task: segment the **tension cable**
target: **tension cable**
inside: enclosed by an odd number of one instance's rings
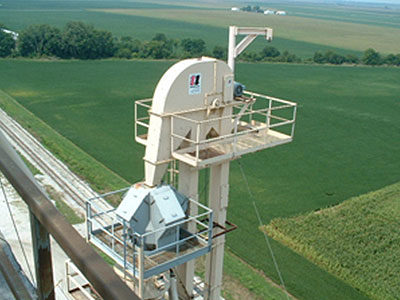
[[[287,299],[290,300],[290,298],[283,279],[281,272],[276,259],[272,248],[268,236],[264,230],[262,230],[262,231],[264,235],[265,241],[270,252],[275,268],[280,280],[280,282],[285,292]],[[241,173],[246,185],[249,195],[252,200],[252,202],[255,212],[257,218],[259,223],[259,226],[262,227],[263,225],[260,215],[259,211],[256,204],[255,199],[252,192],[251,193],[250,187],[242,166],[240,162],[240,160],[238,160],[239,168],[240,166]]]
[[[10,205],[2,180],[0,178],[0,183],[1,187],[7,206],[10,217],[12,221],[13,226],[18,240],[22,253],[24,257],[25,261],[27,267],[31,278],[31,282],[34,283],[34,277],[27,259],[27,257],[18,231],[17,228],[14,217],[13,216]]]

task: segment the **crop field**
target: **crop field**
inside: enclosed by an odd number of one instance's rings
[[[237,161],[231,163],[229,219],[240,228],[229,234],[227,240],[229,251],[263,272],[275,282],[279,281],[256,218],[251,200],[255,201],[261,213],[262,220],[276,240],[270,240],[289,293],[301,299],[387,299],[399,294],[399,282],[395,279],[399,266],[395,260],[400,252],[396,245],[388,245],[393,234],[398,234],[396,216],[400,212],[394,194],[399,194],[399,184],[385,187],[400,181],[400,68],[391,67],[335,66],[283,64],[241,64],[236,65],[236,80],[245,84],[248,90],[294,101],[299,104],[294,143],[243,157],[240,161],[255,199],[250,198]],[[94,183],[99,191],[142,180],[144,148],[133,141],[133,100],[151,97],[158,80],[175,61],[130,61],[126,60],[68,61],[12,59],[0,59],[0,106],[9,109],[8,102],[16,101],[27,111],[9,110],[12,115],[42,138],[43,143],[61,157],[66,158],[75,171]],[[61,27],[70,21],[82,21],[112,32],[116,36],[128,36],[149,41],[156,33],[163,32],[170,38],[202,38],[210,51],[216,45],[227,46],[228,25],[251,26],[268,26],[274,28],[274,40],[270,45],[260,38],[248,50],[259,50],[266,45],[289,51],[301,57],[312,57],[315,51],[333,50],[338,53],[359,55],[370,46],[383,53],[400,53],[400,5],[348,4],[322,4],[279,1],[253,4],[266,8],[287,10],[289,15],[284,17],[229,11],[230,5],[216,1],[136,1],[84,0],[62,1],[0,0],[0,21],[13,30],[20,30],[31,24],[49,24]],[[232,263],[232,255],[225,259],[230,272],[240,274],[248,267]],[[25,118],[29,111],[41,120],[30,123]],[[365,251],[352,250],[358,245],[365,245]],[[43,138],[42,133],[51,131],[50,127],[56,131]],[[283,298],[282,294],[271,291],[277,298]],[[110,176],[103,176],[104,170],[111,171]],[[377,224],[364,229],[362,224]],[[372,249],[378,249],[379,253],[371,254]]]
[[[168,37],[175,38],[196,37],[205,40],[209,50],[218,45],[223,46],[227,45],[228,30],[227,26],[219,27],[208,24],[201,24],[194,22],[188,22],[180,20],[163,19],[159,17],[151,17],[139,15],[141,11],[148,15],[149,11],[144,9],[149,6],[139,3],[131,6],[138,10],[135,15],[130,15],[131,9],[125,4],[130,2],[115,3],[113,7],[128,7],[124,14],[120,14],[110,13],[108,9],[104,11],[99,10],[99,8],[104,8],[106,2],[88,2],[92,5],[84,5],[88,1],[76,2],[72,2],[68,7],[57,5],[57,2],[51,2],[49,6],[42,5],[37,8],[38,4],[33,5],[31,1],[17,1],[21,5],[17,5],[13,2],[7,2],[0,7],[0,21],[13,30],[20,30],[32,24],[40,24],[45,23],[60,27],[64,26],[68,21],[83,21],[92,24],[98,28],[108,30],[112,32],[117,36],[132,36],[141,40],[150,40],[157,32],[164,32]],[[322,45],[276,37],[274,41],[274,46],[282,50],[289,50],[299,56],[308,57],[312,56],[315,51],[331,49],[344,54],[359,54],[359,51],[347,50]],[[258,50],[265,46],[265,42],[257,41],[252,48]],[[168,12],[175,13],[178,6],[174,5],[162,12]],[[166,5],[160,6],[154,5],[151,10],[165,9]],[[188,9],[186,6],[185,10],[179,10],[178,13],[186,12]],[[188,11],[200,11],[191,7]],[[99,3],[97,9],[93,8],[95,3]],[[183,33],[182,28],[186,28]]]
[[[306,42],[307,43],[328,46],[337,49],[344,49],[356,51],[363,51],[371,47],[384,53],[397,53],[400,42],[400,28],[381,26],[376,26],[363,24],[304,17],[296,16],[266,16],[261,14],[242,12],[229,12],[221,10],[192,10],[160,9],[156,10],[142,9],[104,9],[100,11],[122,14],[158,18],[163,20],[184,21],[188,23],[195,23],[203,25],[212,25],[216,27],[226,28],[232,24],[240,26],[248,26],[249,23],[253,26],[268,26],[274,28],[275,37],[279,40],[281,38],[286,40]],[[400,18],[400,11],[396,16]]]
[[[21,30],[32,24],[48,24],[60,27],[64,26],[68,21],[82,21],[93,25],[101,29],[109,30],[118,36],[131,36],[141,39],[150,39],[154,34],[162,30],[177,36],[177,25],[173,22],[164,21],[151,18],[142,17],[134,17],[113,15],[99,12],[89,11],[89,9],[112,8],[160,9],[165,8],[177,9],[187,7],[175,5],[167,5],[138,2],[114,1],[89,1],[85,0],[77,1],[58,1],[0,0],[0,21],[13,30]],[[188,26],[188,34],[201,32],[202,28],[195,29],[194,26]],[[181,25],[183,24],[177,21],[177,24]]]
[[[399,181],[400,155],[400,122],[399,118],[400,68],[341,67],[273,64],[237,64],[237,78],[251,90],[299,102],[299,108],[295,141],[288,145],[244,157],[241,161],[265,224],[278,217],[288,217],[341,203],[345,199],[379,189],[389,184]],[[136,182],[143,178],[143,148],[133,142],[133,98],[138,99],[150,97],[159,78],[173,62],[147,61],[56,61],[0,60],[0,88],[53,128],[93,157],[130,182]],[[239,225],[240,229],[228,235],[228,245],[231,251],[276,280],[277,276],[263,240],[237,162],[232,163],[229,219]],[[274,249],[289,291],[298,297],[309,299],[336,299],[337,295],[343,295],[348,299],[366,299],[362,294],[281,244],[272,240]]]
[[[270,3],[271,8],[288,9],[289,16],[283,17],[249,13],[232,13],[227,6],[223,8],[219,5],[178,2],[174,3],[163,2],[154,3],[144,2],[88,0],[66,1],[60,1],[0,0],[0,22],[5,24],[13,30],[20,30],[31,24],[41,24],[45,23],[61,27],[70,21],[82,21],[92,24],[98,28],[108,30],[117,36],[132,36],[141,40],[150,40],[157,32],[163,32],[169,37],[174,38],[197,37],[206,41],[209,50],[218,45],[223,46],[227,45],[227,30],[229,25],[234,24],[241,26],[268,26],[274,28],[274,40],[272,45],[282,51],[287,50],[301,57],[312,57],[315,51],[325,51],[330,49],[342,54],[358,54],[370,47],[374,48],[383,53],[397,53],[400,45],[400,7],[394,8],[386,11],[382,8],[366,8],[362,10],[350,7],[339,7],[334,5],[292,4],[276,2]],[[254,43],[250,49],[259,50],[266,45],[261,39]]]
[[[276,10],[284,10],[290,12],[290,15],[308,18],[312,18],[324,20],[340,21],[345,22],[372,25],[383,26],[387,27],[400,28],[400,21],[399,17],[400,11],[400,6],[397,4],[384,5],[375,3],[370,3],[367,7],[365,3],[361,5],[354,2],[340,3],[316,3],[312,1],[308,2],[280,1],[268,1],[268,3],[259,3],[260,6]]]
[[[398,218],[400,214],[400,182],[374,192],[347,200],[338,206],[287,219],[274,219],[266,228],[267,232],[275,239],[290,247],[337,276],[350,283],[373,299],[397,299],[400,293],[400,279],[398,275],[400,271],[400,234]]]
[[[46,148],[51,150],[58,158],[66,163],[71,170],[83,178],[96,190],[100,192],[106,192],[115,190],[126,187],[130,184],[117,174],[113,172],[103,164],[89,155],[80,148],[53,129],[25,108],[9,95],[0,90],[0,107],[10,115],[17,119],[20,124],[36,136]],[[288,299],[284,292],[264,276],[260,276],[260,272],[252,268],[230,252],[226,250],[224,260],[224,276],[226,280],[223,285],[223,295],[226,300],[239,300],[243,297],[256,300],[267,299]],[[72,209],[61,202],[56,200],[56,206],[65,217],[72,223],[81,222],[81,219],[74,213]],[[38,171],[34,167],[25,161],[35,175]],[[204,274],[204,267],[200,267],[198,275]],[[110,262],[109,258],[100,252],[106,261]],[[52,195],[52,191],[48,192],[57,199],[58,195]],[[115,205],[119,204],[114,202]]]

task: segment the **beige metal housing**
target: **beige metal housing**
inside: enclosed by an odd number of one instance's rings
[[[149,113],[150,117],[146,141],[145,164],[145,183],[149,186],[154,186],[159,184],[172,158],[172,152],[185,145],[183,138],[171,144],[171,124],[172,116],[179,114],[195,120],[203,120],[215,115],[215,108],[226,105],[232,102],[233,90],[233,76],[229,67],[224,62],[210,58],[204,57],[199,59],[190,59],[179,62],[173,66],[163,75],[156,88]],[[197,137],[202,139],[206,139],[207,127],[200,132],[195,124],[188,122],[175,123],[174,133],[189,138]],[[205,124],[210,129],[214,126],[218,126],[217,122]],[[230,114],[229,109],[223,110],[224,114]]]
[[[185,60],[177,63],[166,72],[158,84],[152,99],[135,101],[135,140],[146,146],[145,160],[145,184],[150,187],[159,185],[167,171],[169,164],[179,160],[179,191],[192,199],[198,200],[198,171],[203,168],[210,168],[208,206],[212,209],[214,221],[219,226],[225,226],[229,192],[229,161],[239,158],[243,155],[290,142],[293,138],[297,105],[293,102],[246,91],[242,97],[233,97],[234,77],[232,68],[224,62],[203,56],[202,58]],[[207,257],[204,299],[219,299],[221,290],[223,258],[225,235],[214,236],[222,231],[216,226],[213,231],[212,249]],[[178,278],[182,284],[179,289],[180,297],[189,298],[193,291],[194,261],[189,261],[178,268]],[[253,28],[249,31],[236,29],[236,33],[261,33],[269,37],[272,32],[265,28],[259,30]],[[191,215],[195,215],[197,208],[189,205],[188,210]],[[188,231],[195,230],[195,224],[187,224]]]

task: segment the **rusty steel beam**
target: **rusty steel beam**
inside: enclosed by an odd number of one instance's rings
[[[30,211],[30,217],[32,240],[32,245],[37,286],[36,287],[39,300],[55,300],[54,284],[53,277],[52,259],[51,254],[51,246],[50,237],[48,231],[41,224],[34,215]]]
[[[0,170],[27,204],[30,210],[35,216],[42,226],[50,233],[73,262],[88,280],[96,291],[106,300],[138,300],[140,299],[115,273],[112,269],[77,232],[58,211],[48,198],[46,194],[38,184],[31,173],[22,160],[11,146],[2,132],[0,130]]]

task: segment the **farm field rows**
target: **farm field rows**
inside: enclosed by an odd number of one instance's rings
[[[361,24],[374,25],[387,27],[400,28],[400,21],[399,17],[400,13],[400,4],[395,4],[385,5],[374,3],[369,3],[367,7],[366,3],[358,4],[354,2],[340,3],[317,3],[312,1],[306,2],[282,1],[267,1],[269,2],[262,3],[261,6],[276,10],[283,10],[287,11],[292,15],[301,17],[318,19],[323,20],[338,21]]]
[[[400,284],[399,280],[400,266],[399,258],[400,254],[400,234],[398,217],[400,213],[400,182],[374,192],[347,200],[340,205],[296,217],[285,219],[280,218],[272,220],[266,229],[269,235],[283,243],[327,270],[331,272],[365,293],[373,299],[396,299],[400,293]]]
[[[266,16],[261,14],[242,12],[232,12],[220,10],[211,10],[159,9],[155,10],[149,9],[103,9],[99,11],[121,14],[155,18],[159,18],[163,20],[182,21],[225,28],[232,24],[239,26],[267,26],[275,29],[274,33],[276,37],[290,40],[323,45],[340,49],[346,49],[356,51],[363,51],[369,48],[374,48],[378,51],[385,53],[397,53],[400,42],[400,28],[396,28],[384,27],[338,21],[334,21],[294,16]]]
[[[6,25],[15,30],[20,30],[32,24],[40,24],[44,23],[53,25],[62,28],[68,21],[82,21],[93,25],[97,28],[108,30],[112,32],[117,36],[131,36],[140,40],[149,40],[157,33],[161,32],[166,34],[170,38],[201,38],[206,42],[208,50],[212,50],[215,45],[223,46],[227,45],[228,35],[228,27],[218,27],[205,24],[199,24],[174,20],[165,20],[158,18],[120,14],[109,13],[101,11],[87,10],[70,11],[66,10],[57,10],[47,11],[45,16],[43,16],[43,11],[28,11],[22,10],[14,11],[11,16],[8,10],[0,10],[0,18]],[[266,44],[265,40],[256,40],[254,44],[250,48],[250,50],[260,50],[267,45],[272,45],[281,50],[289,50],[299,56],[304,57],[312,57],[315,51],[320,51],[333,50],[339,53],[361,55],[360,51],[356,51],[348,49],[343,49],[324,45],[286,39],[279,37],[275,37],[272,44]],[[182,27],[186,30],[182,34]]]
[[[389,11],[384,11],[380,8],[369,8],[362,11],[329,5],[318,6],[314,4],[300,5],[275,2],[269,4],[273,7],[282,7],[293,13],[286,17],[273,16],[251,13],[231,13],[228,8],[214,7],[209,3],[202,4],[181,2],[175,3],[162,2],[156,3],[147,2],[107,1],[98,0],[94,1],[81,0],[77,1],[58,1],[0,0],[0,21],[13,30],[21,30],[32,24],[49,24],[60,27],[64,26],[68,21],[82,21],[92,24],[98,28],[108,30],[117,36],[130,36],[143,40],[150,40],[157,32],[162,32],[172,38],[181,38],[196,37],[205,40],[210,51],[217,45],[224,47],[227,43],[227,29],[229,25],[234,24],[241,26],[269,26],[275,29],[274,41],[272,45],[282,51],[287,50],[301,57],[308,58],[313,56],[314,52],[330,50],[343,54],[354,54],[359,55],[370,46],[383,53],[397,53],[400,42],[400,20],[400,9],[393,9]],[[259,50],[267,44],[260,39],[251,46],[250,50]],[[379,22],[371,22],[371,16],[376,16]],[[354,17],[351,22],[349,16]]]
[[[272,64],[250,64],[238,63],[236,69],[236,80],[244,83],[249,90],[297,102],[299,106],[294,143],[243,157],[240,161],[265,224],[272,224],[276,230],[270,231],[277,240],[271,240],[283,277],[290,293],[301,299],[387,299],[397,289],[386,275],[397,271],[395,262],[388,268],[386,262],[392,259],[383,252],[396,231],[386,232],[397,225],[394,215],[398,210],[394,193],[399,193],[398,184],[383,188],[400,180],[400,68],[381,67]],[[133,141],[133,100],[151,97],[158,80],[175,61],[127,61],[123,60],[71,61],[0,59],[0,104],[41,138],[43,143],[71,164],[73,169],[96,185],[97,190],[106,190],[142,180],[144,148]],[[230,6],[244,6],[240,2],[199,1],[89,0],[58,1],[0,0],[0,22],[15,30],[20,30],[31,24],[50,24],[60,28],[70,21],[81,21],[112,32],[116,36],[131,36],[145,42],[161,31],[169,38],[202,38],[210,51],[216,45],[227,46],[228,25],[251,26],[269,26],[274,28],[274,40],[270,45],[260,38],[248,49],[258,51],[266,46],[273,46],[305,58],[312,57],[315,51],[333,50],[338,53],[359,55],[370,46],[383,53],[400,53],[400,5],[325,3],[282,1],[255,3],[263,8],[284,9],[290,14],[285,17],[229,11]],[[239,229],[228,235],[227,246],[232,253],[225,259],[231,274],[241,274],[247,267],[232,262],[233,256],[238,256],[274,280],[279,281],[256,218],[248,192],[237,161],[231,163],[229,220],[239,225]],[[360,229],[359,238],[353,239],[330,228],[340,219],[339,229],[352,231],[349,219],[354,215],[356,227],[363,228],[365,223],[378,225],[367,232]],[[373,254],[348,250],[361,243],[373,245],[377,244],[382,257],[375,259]],[[200,179],[200,199],[207,193],[203,183],[207,173],[202,171]],[[263,297],[284,297],[268,286]],[[374,281],[370,270],[377,270],[383,279]],[[10,103],[17,101],[26,109],[12,109]],[[36,121],[28,122],[24,117],[29,110]],[[256,283],[254,273],[252,280],[261,294],[262,280]],[[383,214],[389,226],[379,223]],[[370,232],[383,239],[377,242]],[[338,239],[349,243],[337,244]]]
[[[400,144],[399,96],[400,68],[342,67],[272,64],[237,64],[237,78],[251,90],[299,102],[298,118],[295,141],[291,144],[245,157],[241,161],[265,224],[275,217],[288,217],[337,204],[350,197],[376,190],[399,180]],[[0,88],[64,136],[111,169],[132,183],[143,178],[143,148],[133,142],[133,98],[138,99],[150,97],[159,78],[173,62],[127,61],[59,61],[0,60]],[[232,165],[229,219],[241,228],[228,236],[228,247],[235,253],[276,280],[273,264],[266,250],[249,198],[236,161]],[[273,246],[289,291],[299,298],[316,299],[336,299],[336,294],[345,295],[347,299],[364,299],[363,295],[274,240]]]

